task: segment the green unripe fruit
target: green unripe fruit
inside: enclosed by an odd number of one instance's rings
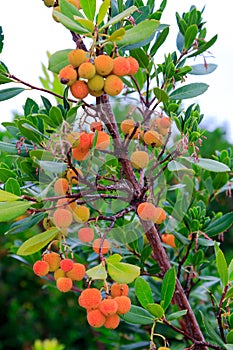
[[[101,76],[97,74],[95,75],[94,76],[94,77],[89,80],[87,84],[89,89],[92,91],[97,92],[102,90],[104,86],[104,78]]]
[[[90,62],[84,62],[79,66],[78,71],[79,77],[86,79],[92,79],[94,76],[96,72],[95,66]]]
[[[44,0],[44,3],[46,7],[53,7],[54,5],[54,0]]]

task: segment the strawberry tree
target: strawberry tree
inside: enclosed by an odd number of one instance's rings
[[[165,0],[159,6],[153,1],[68,0],[50,1],[44,0],[44,4],[51,9],[51,18],[71,34],[70,46],[49,55],[48,66],[43,66],[45,77],[40,78],[43,87],[37,87],[10,72],[5,62],[0,64],[0,83],[13,86],[0,90],[0,101],[28,92],[21,116],[17,115],[12,122],[2,122],[7,132],[7,138],[0,142],[1,160],[0,220],[6,234],[20,235],[11,248],[15,257],[30,265],[32,273],[52,284],[62,293],[72,293],[77,302],[77,308],[86,310],[87,323],[92,328],[121,330],[118,335],[127,334],[128,325],[136,325],[138,331],[148,334],[146,343],[149,349],[232,349],[233,337],[232,295],[233,263],[225,258],[221,245],[225,233],[232,225],[233,213],[209,212],[209,203],[225,190],[227,196],[231,196],[232,155],[230,149],[219,152],[209,159],[202,157],[201,145],[205,138],[205,131],[199,126],[204,117],[199,104],[193,103],[184,108],[183,101],[204,94],[208,87],[206,83],[188,82],[191,75],[209,74],[216,69],[216,65],[206,58],[218,35],[208,38],[203,12],[192,6],[188,12],[176,15],[178,30],[176,51],[164,53],[163,62],[157,63],[157,51],[161,51],[169,33],[169,27],[163,15],[166,5]],[[30,98],[28,88],[38,91],[41,97],[40,105]],[[2,51],[4,35],[1,27],[0,46]],[[28,233],[27,239],[20,240],[21,232]],[[198,56],[201,63],[194,63]]]

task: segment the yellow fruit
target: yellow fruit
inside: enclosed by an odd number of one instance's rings
[[[59,78],[61,83],[70,86],[76,82],[77,78],[77,73],[73,66],[71,65],[70,65],[63,67],[59,72]]]
[[[78,205],[73,212],[73,216],[75,221],[79,223],[82,223],[87,222],[90,216],[90,212],[89,208],[84,205]]]
[[[136,131],[134,132],[134,128],[132,128],[129,131],[128,135],[129,135],[130,138],[131,134],[133,134],[133,136],[131,137],[132,139],[140,139],[143,136],[143,133],[142,130],[139,128],[136,129]],[[135,133],[133,134],[133,132]]]
[[[106,55],[100,55],[95,58],[94,62],[96,70],[97,73],[102,76],[106,76],[110,74],[113,68],[113,60],[110,56]]]
[[[128,74],[130,71],[130,63],[128,59],[124,57],[118,56],[120,57],[116,57],[113,61],[113,67],[112,74],[119,76],[123,76]]]
[[[108,76],[107,77],[105,81],[104,88],[105,93],[106,93],[111,96],[115,96],[119,94],[120,94],[123,89],[124,86],[122,80],[117,76],[113,74],[112,74]]]
[[[104,79],[101,75],[95,74],[94,77],[93,77],[89,80],[87,84],[89,89],[92,91],[97,92],[101,91],[103,89],[104,85]]]
[[[163,139],[162,135],[161,135],[157,132],[153,130],[149,130],[145,132],[143,138],[144,142],[148,145],[151,145],[157,147],[161,147],[163,144]]]
[[[134,152],[133,152],[130,158],[131,163],[134,168],[139,170],[147,167],[149,163],[149,156],[147,152],[143,151],[136,151]]]
[[[98,97],[102,96],[104,93],[104,91],[103,90],[97,91],[96,91],[89,89],[89,93],[91,96]]]
[[[93,64],[90,62],[85,62],[81,64],[78,69],[78,74],[80,78],[88,79],[92,79],[95,75],[96,71],[94,64]]]
[[[84,81],[78,80],[74,82],[70,87],[71,94],[76,98],[79,99],[83,99],[88,96],[89,92],[89,90],[86,82]]]
[[[122,121],[120,125],[120,128],[124,135],[125,135],[129,134],[130,130],[133,130],[135,126],[135,121],[132,119],[126,119]]]
[[[66,172],[66,177],[69,183],[74,184],[78,184],[78,176],[73,169],[68,169],[67,174]],[[81,175],[81,176],[83,175],[81,171],[82,170],[76,169],[77,173]]]
[[[87,58],[87,54],[84,50],[80,49],[74,49],[76,50],[71,50],[68,55],[68,60],[71,65],[76,68],[80,66],[81,64],[85,62]]]
[[[59,254],[58,254],[54,252],[49,252],[51,253],[44,254],[42,260],[48,262],[49,266],[49,271],[52,272],[53,272],[59,268],[61,259]]]
[[[44,0],[44,3],[46,7],[53,7],[54,5],[54,0]]]
[[[56,280],[61,277],[66,277],[65,272],[60,268],[59,268],[55,271],[54,272],[54,279]]]

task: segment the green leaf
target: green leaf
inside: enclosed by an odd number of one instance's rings
[[[23,88],[10,88],[6,89],[0,90],[0,101],[3,101],[14,97],[24,91],[26,90]]]
[[[146,325],[154,323],[154,319],[149,312],[142,308],[138,306],[132,305],[130,311],[127,313],[123,315],[121,315],[121,318],[126,322],[134,324]]]
[[[99,265],[95,266],[92,268],[86,271],[87,276],[92,280],[106,280],[107,276],[107,273],[105,268],[101,262]]]
[[[59,108],[55,106],[54,106],[50,109],[49,114],[49,118],[54,121],[53,122],[56,127],[60,126],[62,124],[63,120],[62,112],[61,112],[60,108]]]
[[[15,202],[4,202],[0,203],[0,222],[6,222],[12,220],[25,213],[27,209],[31,206],[32,203],[23,201],[17,201],[19,202],[13,201]]]
[[[158,100],[158,102],[162,102],[166,103],[169,99],[169,97],[167,93],[163,90],[157,87],[153,89],[154,94],[155,96]]]
[[[180,100],[192,98],[198,96],[202,94],[207,90],[209,86],[207,84],[203,83],[192,83],[187,85],[186,85],[179,88],[173,91],[169,96],[172,99],[176,100]]]
[[[74,19],[85,28],[88,29],[89,32],[93,32],[94,30],[94,23],[91,21],[83,18],[77,17],[79,16],[74,16]]]
[[[59,0],[59,4],[61,12],[62,13],[66,16],[73,20],[74,16],[76,16],[84,18],[84,17],[80,11],[79,12],[78,8],[71,3],[66,0]]]
[[[134,12],[137,11],[137,7],[136,6],[132,6],[130,7],[124,11],[113,17],[105,24],[98,30],[101,31],[106,28],[119,22],[123,19],[129,16]],[[86,0],[82,0],[84,1]]]
[[[224,288],[227,285],[228,281],[228,268],[227,263],[225,257],[223,253],[219,248],[218,251],[216,253],[216,264],[217,268],[220,278],[221,282],[222,282]]]
[[[117,42],[117,45],[125,49],[130,49],[130,45],[137,43],[140,43],[140,47],[141,45],[142,47],[141,42],[143,42],[147,39],[154,35],[156,31],[159,26],[160,22],[156,20],[146,20],[141,22],[137,25],[126,31],[126,35],[125,35],[124,39],[121,40]]]
[[[167,320],[170,321],[175,320],[187,314],[187,310],[182,310],[175,312],[167,316]]]
[[[152,292],[149,283],[142,278],[143,277],[138,277],[135,281],[134,288],[135,286],[135,293],[137,298],[142,306],[145,308],[147,307],[147,304],[152,304],[154,300],[153,299]]]
[[[25,119],[21,119],[17,121],[17,125],[20,132],[26,139],[30,140],[35,143],[37,143],[37,144],[41,142],[44,136],[44,135],[40,133],[40,131],[36,129],[34,124],[30,122]]]
[[[108,263],[112,263],[113,264],[121,261],[122,260],[122,256],[119,254],[113,254],[106,258],[106,262]]]
[[[197,161],[189,157],[181,157],[191,163],[204,169],[209,171],[218,172],[223,172],[230,171],[230,168],[226,165],[223,163],[219,162],[215,160],[204,158],[198,158],[198,160]]]
[[[229,299],[227,298],[232,299],[233,297],[233,286],[230,288],[229,289],[226,294],[224,298],[224,300]]]
[[[151,48],[150,53],[151,56],[154,56],[158,50],[162,45],[165,41],[169,33],[169,27],[166,27],[164,30],[157,35],[156,40],[154,44]]]
[[[218,333],[216,333],[212,324],[210,324],[210,323],[204,314],[199,310],[203,324],[207,333],[212,341],[213,342],[217,343],[219,345],[224,349],[225,349],[225,345]]]
[[[152,304],[147,304],[146,309],[154,316],[158,319],[161,319],[162,318],[164,314],[164,309],[161,307],[162,306],[156,303],[150,303]]]
[[[211,64],[211,63],[206,65],[202,64],[198,64],[191,66],[192,70],[192,71],[189,72],[189,74],[196,75],[204,75],[209,74],[216,70],[217,66],[216,64]]]
[[[17,155],[19,154],[19,150],[17,149],[16,144],[13,143],[11,144],[7,142],[1,142],[0,140],[0,150],[9,154]],[[26,157],[28,156],[28,150],[29,150],[33,149],[33,145],[27,145],[27,150],[24,148],[20,149],[20,155]]]
[[[94,21],[96,9],[96,0],[80,0],[80,4],[84,13],[89,20]]]
[[[99,9],[97,17],[97,25],[99,25],[104,19],[107,14],[109,6],[110,6],[110,0],[104,0]]]
[[[139,48],[138,49],[132,50],[130,51],[130,55],[135,58],[138,62],[140,67],[146,69],[148,69],[149,61],[149,59],[146,53],[143,49]]]
[[[45,217],[45,213],[37,213],[33,215],[31,215],[21,220],[17,221],[12,224],[10,228],[5,234],[15,234],[20,233],[24,231],[25,232],[30,228],[37,224],[38,223]]]
[[[88,34],[92,34],[87,29],[81,26],[75,21],[66,16],[60,12],[55,10],[54,13],[54,15],[58,18],[59,22],[63,24],[66,28],[79,34],[83,34],[87,35]]]
[[[229,280],[232,281],[233,281],[233,259],[231,259],[231,260],[228,267]],[[233,220],[232,221],[233,223]]]
[[[59,231],[57,228],[51,228],[46,231],[42,233],[36,235],[30,238],[23,243],[19,248],[17,252],[18,255],[22,255],[24,256],[33,254],[37,252],[43,248],[50,242],[58,235]]]
[[[123,39],[124,35],[125,37],[126,32],[124,28],[119,28],[121,29],[118,29],[111,34],[111,36],[106,40],[113,42]]]
[[[218,35],[215,35],[212,39],[205,43],[201,45],[199,49],[192,54],[188,56],[188,58],[196,56],[202,53],[207,50],[216,42]]]
[[[2,52],[3,46],[4,37],[1,25],[0,28],[0,54]]]
[[[119,283],[124,283],[128,284],[134,281],[140,274],[140,268],[137,266],[131,264],[119,262],[113,263],[111,263],[107,261],[107,263],[108,273],[113,280]]]
[[[8,192],[10,192],[17,196],[20,196],[21,194],[20,186],[17,180],[13,178],[8,178],[7,182],[5,184],[5,190]]]
[[[204,231],[209,237],[212,237],[219,234],[224,232],[232,226],[233,222],[233,212],[230,212],[223,215],[219,218],[211,222]]]
[[[194,174],[195,173],[192,168],[188,168],[181,163],[177,161],[173,160],[172,161],[168,163],[168,170],[171,171],[186,171],[190,172]]]
[[[226,336],[227,343],[232,344],[233,344],[233,330],[230,330],[228,334]]]
[[[6,168],[2,168],[4,167],[0,168],[0,181],[4,183],[11,177],[11,178],[15,178],[16,177],[16,173],[15,172],[10,170]]]
[[[164,310],[165,312],[166,310],[170,304],[175,290],[176,281],[176,277],[175,268],[172,268],[168,270],[164,276],[162,285],[161,294],[161,304]]]
[[[61,174],[65,171],[67,167],[66,163],[53,161],[38,161],[39,166],[40,164],[41,169],[50,173],[54,173]]]
[[[0,202],[11,202],[16,201],[20,198],[19,196],[14,194],[0,189]]]
[[[196,24],[192,24],[186,29],[184,39],[184,49],[187,50],[191,47],[196,37],[198,32],[198,28]]]
[[[56,52],[50,56],[49,61],[48,69],[54,73],[58,74],[61,69],[66,66],[69,65],[68,56],[69,52],[73,49],[65,49]]]

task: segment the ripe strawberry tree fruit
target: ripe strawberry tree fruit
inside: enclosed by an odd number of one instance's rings
[[[217,68],[209,53],[217,38],[208,35],[204,13],[194,5],[185,14],[176,13],[177,27],[177,50],[164,53],[164,57],[158,64],[157,51],[163,48],[169,33],[165,9],[168,1],[162,0],[159,6],[156,1],[114,1],[104,0],[100,3],[92,0],[69,1],[59,0],[45,4],[52,7],[51,21],[70,34],[70,44],[64,43],[62,49],[50,55],[45,79],[40,79],[43,88],[19,78],[7,68],[7,62],[0,61],[0,101],[8,100],[23,92],[28,95],[22,110],[13,120],[2,123],[7,132],[0,144],[0,220],[2,232],[15,234],[16,240],[9,239],[10,253],[32,266],[33,277],[53,286],[67,298],[74,297],[74,302],[67,303],[67,308],[76,306],[81,326],[90,333],[91,347],[95,338],[87,327],[97,328],[102,342],[98,347],[107,349],[109,336],[115,334],[116,347],[138,348],[137,342],[151,349],[208,349],[230,349],[233,342],[232,299],[233,262],[224,255],[223,235],[233,224],[233,211],[223,213],[210,209],[209,205],[218,194],[231,195],[232,154],[229,149],[217,153],[210,158],[203,158],[201,144],[206,135],[200,124],[204,117],[198,104],[192,101],[186,108],[183,102],[197,97],[207,91],[208,85],[201,82],[191,83],[191,74],[206,74]],[[42,102],[32,100],[28,87],[38,92]],[[4,48],[2,29],[0,35],[0,51]],[[64,320],[58,315],[59,323]]]

